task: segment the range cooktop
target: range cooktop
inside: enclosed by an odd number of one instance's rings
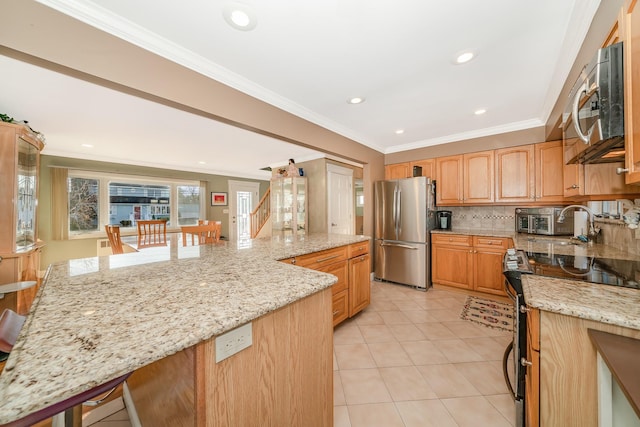
[[[569,255],[529,252],[525,252],[530,272],[537,275],[567,279],[572,279],[594,283],[640,289],[640,261],[632,260],[611,259]]]

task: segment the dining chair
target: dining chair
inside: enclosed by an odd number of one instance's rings
[[[120,232],[120,226],[116,225],[105,225],[105,230],[109,240],[111,249],[113,254],[124,254],[123,247]]]
[[[5,309],[0,316],[0,362],[6,361],[15,343],[21,329],[25,321],[26,317],[18,314],[10,309]]]
[[[159,246],[167,246],[166,231],[166,220],[137,220],[138,238],[137,245],[139,249],[141,248]]]
[[[197,225],[189,226],[181,226],[183,247],[187,245],[187,236],[191,235],[191,245],[198,245],[218,242],[220,237],[221,222],[210,222]]]
[[[198,225],[200,225],[211,224],[211,223],[215,224],[215,229],[214,242],[219,242],[221,236],[222,226],[221,221],[198,220]]]

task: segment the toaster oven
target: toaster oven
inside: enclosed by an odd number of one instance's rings
[[[574,224],[573,211],[571,210],[565,213],[565,219],[563,223],[558,223],[557,220],[563,207],[546,207],[542,208],[515,208],[516,227],[517,232],[532,234],[551,235],[572,235],[574,231]]]

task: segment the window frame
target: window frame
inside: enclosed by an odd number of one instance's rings
[[[200,181],[195,180],[168,178],[161,178],[141,175],[119,174],[73,169],[69,169],[68,174],[68,180],[75,178],[94,179],[98,181],[98,229],[94,231],[80,232],[74,232],[70,230],[69,211],[68,205],[66,216],[67,220],[66,225],[69,235],[69,240],[101,237],[105,235],[104,227],[108,224],[110,204],[109,189],[109,184],[113,182],[137,184],[142,185],[164,185],[170,187],[170,220],[171,226],[167,228],[167,232],[176,232],[181,230],[178,221],[178,186],[194,186],[200,188],[200,217],[205,218],[207,197]],[[122,235],[133,235],[137,234],[136,226],[122,228]]]

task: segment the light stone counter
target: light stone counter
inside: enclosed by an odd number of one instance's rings
[[[282,263],[276,260],[368,240],[366,236],[312,235],[295,238],[276,237],[239,243],[223,242],[211,245],[181,247],[179,235],[172,235],[169,246],[144,249],[136,253],[72,260],[51,265],[0,378],[0,425],[17,419],[234,328],[328,287],[338,280],[335,276]]]

